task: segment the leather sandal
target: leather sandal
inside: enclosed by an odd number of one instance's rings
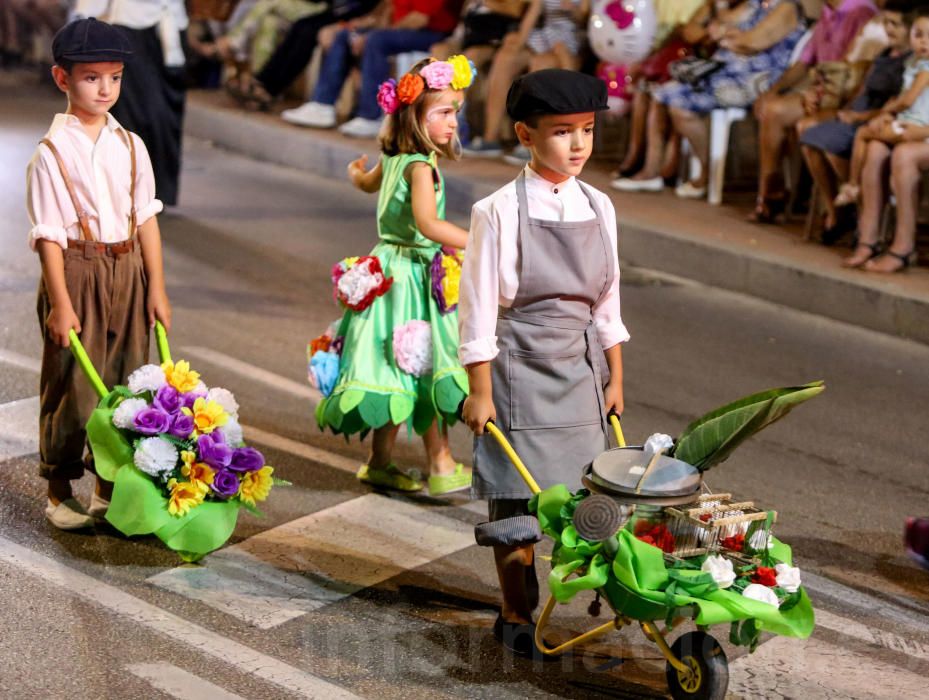
[[[882,253],[883,249],[880,243],[869,243],[856,241],[852,255],[843,259],[842,266],[849,269],[860,268],[874,258],[878,256]],[[856,257],[856,254],[861,249],[866,249],[871,252],[864,258]]]
[[[751,214],[747,217],[750,222],[762,224],[771,224],[775,223],[777,219],[786,209],[787,198],[785,194],[775,198],[759,196],[754,209]]]
[[[863,269],[870,272],[889,273],[903,272],[908,268],[915,265],[918,257],[916,251],[912,250],[905,254],[899,254],[887,249],[880,257],[875,259],[873,257],[864,264]],[[881,261],[886,258],[891,258],[896,260],[894,267],[885,269],[878,267]]]

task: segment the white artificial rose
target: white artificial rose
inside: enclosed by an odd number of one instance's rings
[[[224,388],[215,387],[209,390],[207,394],[207,400],[216,402],[232,417],[236,417],[239,406],[232,393]]]
[[[788,593],[795,593],[801,585],[800,569],[784,563],[779,563],[775,566],[776,574],[776,579],[777,585]]]
[[[779,602],[777,596],[772,589],[761,584],[752,583],[747,586],[743,592],[744,597],[772,605],[778,608]]]
[[[773,546],[772,538],[770,532],[763,530],[756,530],[749,539],[749,547],[755,551],[768,550],[772,548]]]
[[[226,440],[227,444],[233,447],[241,446],[244,441],[243,432],[242,428],[238,421],[235,417],[230,417],[226,424],[222,426],[221,430]]]
[[[147,391],[155,392],[166,383],[165,373],[160,366],[152,364],[147,364],[140,367],[131,373],[128,378],[127,385],[132,393],[137,394]]]
[[[716,555],[710,555],[703,563],[701,567],[701,571],[710,573],[715,583],[722,589],[730,587],[734,582],[736,577],[732,562],[724,557]]]
[[[143,472],[151,476],[158,476],[175,468],[179,457],[178,452],[173,444],[159,437],[154,437],[141,440],[136,448],[133,459],[135,466]]]
[[[112,421],[115,426],[122,429],[131,429],[135,426],[133,420],[136,414],[149,406],[148,402],[140,398],[128,398],[121,402],[114,411]]]

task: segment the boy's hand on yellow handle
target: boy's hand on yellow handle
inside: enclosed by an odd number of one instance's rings
[[[79,319],[70,304],[65,309],[55,307],[52,308],[46,321],[46,326],[53,342],[64,348],[70,347],[69,333],[73,328],[76,333],[80,334],[81,330],[81,324]]]
[[[365,154],[355,160],[350,162],[347,169],[350,180],[357,186],[358,184],[358,179],[362,177],[366,172],[366,165],[369,157]]]
[[[465,400],[462,411],[462,416],[465,423],[476,435],[483,435],[486,423],[490,420],[496,420],[496,412],[491,396],[487,396],[472,393]]]
[[[156,320],[161,322],[166,331],[170,331],[172,312],[169,300],[165,292],[156,290],[150,290],[148,295],[147,306],[147,312],[149,325],[152,329],[155,325]]]
[[[621,382],[615,382],[610,381],[604,390],[604,408],[608,414],[611,410],[617,414],[622,415],[624,408],[624,403],[623,390]]]

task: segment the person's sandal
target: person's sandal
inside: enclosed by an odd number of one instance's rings
[[[849,269],[860,268],[874,258],[880,255],[883,249],[880,243],[869,243],[856,241],[854,250],[852,254],[842,260],[842,266]],[[862,257],[857,253],[863,249],[869,251],[866,257]]]
[[[428,483],[429,495],[434,496],[439,496],[467,489],[471,486],[472,480],[472,469],[464,466],[458,462],[454,471],[448,474],[436,474],[428,476]]]
[[[860,194],[860,187],[845,182],[841,187],[834,201],[835,207],[841,207],[855,204],[859,200]]]
[[[757,197],[755,208],[747,218],[751,223],[766,224],[775,224],[777,219],[786,209],[787,198],[785,194],[777,198]]]
[[[359,468],[356,475],[359,480],[373,486],[405,492],[414,492],[421,491],[424,487],[422,482],[417,475],[402,471],[396,465],[392,464],[385,468],[372,468],[365,464]]]
[[[914,249],[905,254],[899,254],[887,249],[880,257],[869,259],[863,266],[864,271],[883,273],[892,273],[903,272],[911,266],[915,265],[917,261],[917,254]],[[886,268],[879,267],[883,259],[895,259],[894,267]]]

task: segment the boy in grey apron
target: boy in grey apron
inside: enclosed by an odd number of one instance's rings
[[[623,410],[621,343],[629,338],[620,314],[615,213],[608,196],[575,180],[591,153],[595,112],[608,108],[605,84],[596,78],[571,71],[552,69],[531,73],[513,82],[506,105],[521,142],[533,154],[529,164],[516,180],[474,206],[468,248],[462,273],[459,315],[461,361],[468,369],[472,392],[463,407],[464,420],[476,434],[472,497],[489,499],[489,521],[476,529],[478,543],[493,547],[504,602],[493,631],[507,649],[522,655],[534,654],[532,613],[538,602],[538,584],[534,569],[533,544],[541,537],[537,521],[528,515],[529,490],[494,439],[483,434],[486,421],[493,420],[504,431],[542,489],[561,483],[574,490],[580,487],[580,469],[607,447],[607,414]]]

